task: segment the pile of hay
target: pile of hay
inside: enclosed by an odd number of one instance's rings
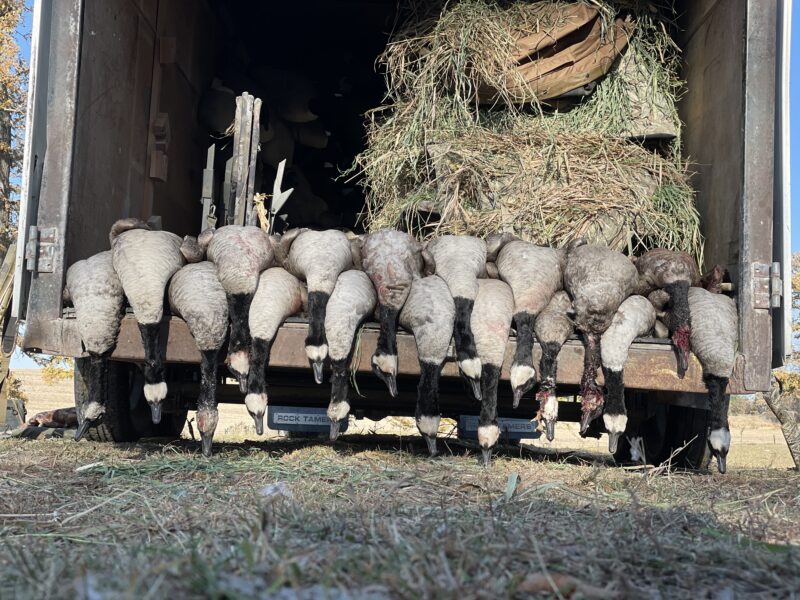
[[[581,234],[631,253],[657,246],[686,250],[702,261],[702,238],[686,165],[680,155],[680,124],[675,105],[682,83],[677,77],[679,54],[667,31],[668,23],[651,5],[627,0],[591,0],[610,30],[614,17],[624,11],[634,19],[635,28],[624,55],[591,96],[573,106],[547,106],[536,101],[519,107],[508,88],[522,85],[509,70],[519,33],[552,27],[564,2],[516,2],[501,5],[485,0],[461,0],[434,14],[416,15],[392,39],[378,62],[386,72],[387,103],[368,114],[367,147],[357,158],[352,171],[360,173],[367,195],[366,228],[403,227],[421,237],[447,232],[479,234],[508,230],[536,243],[560,245]],[[672,129],[676,137],[655,150],[631,140],[630,136]],[[498,91],[494,106],[480,105],[477,91],[488,87]]]

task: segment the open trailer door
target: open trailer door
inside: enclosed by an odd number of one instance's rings
[[[791,214],[791,189],[790,185],[791,173],[790,150],[790,64],[792,28],[792,0],[778,3],[778,38],[776,79],[777,87],[776,96],[775,179],[773,281],[778,285],[777,277],[781,278],[780,289],[782,293],[782,299],[774,293],[778,290],[773,288],[773,367],[781,366],[792,351],[792,289]]]
[[[33,11],[31,57],[21,195],[12,315],[14,319],[25,319],[29,311],[29,298],[38,319],[57,319],[61,312],[61,291],[64,274],[63,249],[72,167],[83,1],[79,0],[64,0],[57,2],[36,0]]]

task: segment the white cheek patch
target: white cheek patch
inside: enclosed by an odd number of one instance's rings
[[[637,463],[644,461],[644,457],[643,438],[640,436],[634,436],[629,438],[630,448],[630,453],[631,461]]]
[[[494,446],[499,438],[500,434],[500,428],[496,425],[490,425],[486,426],[479,426],[477,434],[478,436],[479,445],[484,448],[489,448]]]
[[[712,430],[709,436],[709,443],[713,449],[717,451],[728,450],[730,447],[731,439],[731,435],[729,430],[722,428]]]
[[[251,414],[258,415],[262,415],[266,412],[268,401],[267,393],[262,394],[248,393],[245,398],[245,404],[247,409]]]
[[[372,362],[382,373],[386,373],[396,375],[398,366],[398,360],[396,355],[389,355],[381,354],[372,356]]]
[[[480,379],[481,376],[482,366],[480,358],[471,358],[459,362],[460,369],[465,376],[472,379]]]
[[[153,384],[145,384],[143,389],[145,398],[148,403],[157,403],[162,401],[167,396],[167,384],[164,382]]]
[[[543,419],[549,421],[556,420],[558,416],[558,401],[556,395],[553,393],[549,393],[541,409],[541,415]]]
[[[327,410],[327,415],[330,420],[336,422],[344,420],[348,415],[351,407],[347,401],[340,401],[342,402],[331,403]]]
[[[325,344],[318,346],[306,346],[305,348],[306,354],[309,360],[313,362],[320,361],[324,361],[328,354],[328,346]]]
[[[196,412],[196,421],[199,430],[203,433],[212,433],[215,431],[218,424],[219,414],[217,410],[202,410]]]
[[[228,355],[228,367],[235,372],[241,375],[245,375],[249,373],[249,357],[247,352],[243,351],[238,351]]]
[[[421,434],[435,437],[438,433],[440,421],[440,416],[422,416],[417,419],[416,424]]]
[[[535,370],[531,367],[527,365],[521,365],[517,364],[512,366],[510,374],[510,382],[513,390],[523,385],[533,378],[535,377]]]
[[[83,413],[84,419],[87,419],[91,421],[97,420],[105,414],[105,407],[97,402],[91,402],[84,408]]]
[[[603,419],[606,429],[610,433],[623,433],[627,425],[627,415],[622,414],[616,415],[604,414]]]

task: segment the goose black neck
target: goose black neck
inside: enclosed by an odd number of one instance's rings
[[[81,369],[85,374],[87,390],[87,396],[89,401],[105,405],[107,396],[107,358],[101,355],[92,354],[87,358],[79,358]]]
[[[711,430],[722,428],[728,429],[729,396],[725,393],[728,385],[728,378],[725,378],[712,375],[704,375],[704,381],[709,393],[710,412],[709,417]]]
[[[396,334],[397,330],[397,323],[399,315],[399,310],[385,305],[379,305],[379,312],[380,331],[375,354],[380,355],[396,356],[397,352]]]
[[[471,318],[474,306],[474,300],[461,297],[455,297],[454,300],[456,312],[454,326],[454,337],[457,359],[459,362],[477,357],[477,351],[474,337],[471,326]]]
[[[497,425],[497,393],[500,376],[500,367],[490,364],[482,364],[481,381],[482,395],[480,416],[479,417],[479,426]]]
[[[200,367],[201,373],[200,392],[197,402],[198,410],[203,409],[214,409],[217,405],[216,396],[217,371],[219,350],[201,350],[201,360]]]
[[[248,374],[248,393],[259,394],[266,393],[266,374],[272,342],[261,338],[253,338],[251,343],[250,356],[250,368]]]
[[[540,364],[540,380],[542,383],[542,387],[552,387],[555,383],[557,372],[557,363],[558,355],[562,346],[555,342],[547,342],[541,344],[542,350],[542,354]]]
[[[308,292],[308,304],[309,326],[308,334],[306,340],[306,346],[320,346],[326,344],[325,328],[324,325],[327,305],[329,298],[329,294],[320,291]]]
[[[417,397],[416,418],[435,416],[440,416],[439,401],[439,384],[441,365],[424,361],[420,361],[420,366],[421,374],[417,390]]]
[[[584,368],[582,376],[582,386],[585,390],[587,384],[595,384],[596,380],[597,369],[600,365],[600,352],[599,335],[588,333],[584,333]]]
[[[516,332],[516,347],[514,363],[533,367],[533,345],[535,317],[529,313],[521,312],[514,315],[514,320]]]
[[[228,294],[227,297],[231,326],[230,331],[228,354],[241,351],[247,351],[250,344],[249,319],[250,307],[254,294]]]
[[[613,415],[618,415],[627,414],[624,399],[624,378],[623,371],[616,371],[604,367],[603,372],[605,381],[606,395],[604,412]]]
[[[670,318],[668,319],[670,332],[674,333],[680,326],[691,326],[691,319],[688,298],[689,283],[684,281],[680,281],[668,285],[664,287],[670,298],[671,309],[670,310]]]
[[[160,344],[160,323],[143,325],[138,324],[143,342],[145,359],[143,369],[144,373],[145,383],[150,384],[155,384],[165,381],[164,368],[163,364],[164,360]]]
[[[349,374],[348,370],[347,359],[340,359],[342,360],[331,361],[331,401],[334,403],[349,401]]]

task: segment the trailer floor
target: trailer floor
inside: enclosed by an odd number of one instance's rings
[[[391,436],[347,436],[336,445],[276,440],[260,443],[215,444],[215,457],[206,461],[191,440],[113,446],[67,440],[0,439],[0,597],[275,597],[285,598],[500,597],[533,593],[550,594],[555,584],[563,597],[732,597],[727,592],[786,597],[800,589],[800,474],[786,469],[732,469],[727,475],[671,473],[655,468],[623,471],[598,454],[561,454],[510,450],[484,470],[471,449],[454,441],[447,444],[450,453],[433,461],[424,457],[421,440]]]

